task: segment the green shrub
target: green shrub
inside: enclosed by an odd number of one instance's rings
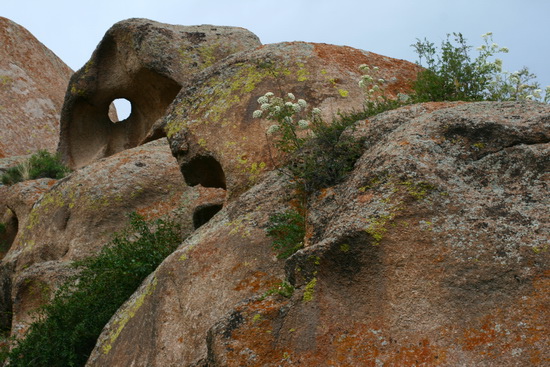
[[[295,209],[290,209],[284,212],[272,215],[269,219],[268,229],[266,229],[267,235],[273,239],[273,242],[272,246],[279,259],[286,259],[303,247],[303,245],[305,234],[305,217]]]
[[[34,154],[26,161],[14,167],[9,168],[2,176],[1,180],[4,185],[11,185],[22,181],[41,178],[51,178],[58,179],[62,178],[70,172],[70,169],[62,163],[58,154],[53,155],[45,150],[41,150]]]
[[[470,56],[471,46],[467,45],[466,40],[461,33],[453,33],[454,41],[450,40],[450,35],[442,42],[440,54],[432,43],[426,40],[422,41],[417,39],[417,43],[412,45],[419,57],[419,64],[424,59],[427,65],[425,70],[418,73],[417,79],[413,85],[415,93],[415,100],[419,102],[432,101],[479,101],[485,98],[485,92],[489,82],[500,70],[498,62],[489,62],[488,58],[499,52],[507,52],[507,49],[492,45],[481,49],[478,57],[474,59]],[[489,35],[485,39],[487,44]]]
[[[331,124],[326,124],[322,122],[312,124],[311,130],[313,137],[304,141],[302,148],[294,154],[288,165],[288,169],[294,178],[298,178],[300,183],[303,187],[305,193],[311,193],[319,189],[325,188],[340,183],[353,168],[356,161],[360,155],[362,150],[362,143],[349,134],[344,133],[347,128],[358,120],[352,122],[344,117],[334,119]]]
[[[418,64],[425,66],[425,70],[418,73],[417,79],[413,84],[414,92],[412,98],[414,102],[443,101],[472,101],[491,100],[495,101],[518,100],[535,100],[548,103],[550,99],[550,87],[546,87],[546,95],[543,99],[539,84],[533,81],[535,75],[530,73],[526,67],[515,73],[503,72],[501,59],[491,59],[499,53],[507,53],[508,49],[497,45],[492,39],[492,33],[483,34],[484,44],[477,48],[478,54],[475,58],[470,54],[472,47],[467,44],[466,40],[461,33],[453,33],[453,40],[449,34],[438,51],[433,43],[426,40],[422,41],[418,39],[416,43],[412,45],[419,57]]]
[[[9,354],[9,366],[42,366],[46,367],[65,366],[84,366],[103,328],[112,316],[137,288],[141,283],[181,242],[179,229],[175,224],[159,220],[149,224],[141,217],[133,213],[128,229],[115,235],[112,241],[96,255],[74,263],[79,273],[57,291],[51,303],[41,308],[24,339],[18,340]]]

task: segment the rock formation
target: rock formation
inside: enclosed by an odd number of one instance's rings
[[[60,113],[66,89],[72,70],[24,28],[10,20],[0,17],[0,158],[29,154],[41,149],[45,149],[51,152],[55,151],[59,140],[59,123]]]
[[[256,50],[238,53],[198,74],[189,85],[179,93],[163,121],[174,155],[178,160],[187,183],[226,188],[230,196],[240,193],[255,183],[262,171],[273,169],[273,158],[270,154],[265,133],[271,122],[252,118],[252,112],[260,107],[256,100],[267,92],[292,93],[324,111],[324,119],[329,120],[340,111],[361,110],[364,100],[364,93],[357,84],[362,74],[358,66],[365,64],[380,67],[382,77],[388,80],[387,93],[391,98],[410,89],[410,82],[419,70],[418,66],[406,61],[393,59],[349,47],[299,42],[266,45]]]
[[[1,266],[10,269],[10,274],[3,274],[0,287],[6,299],[6,293],[11,294],[10,302],[2,303],[3,315],[8,309],[13,315],[13,333],[25,328],[30,319],[29,311],[49,299],[50,293],[46,292],[42,298],[36,296],[36,287],[52,291],[69,272],[67,265],[73,261],[95,253],[110,240],[113,233],[126,227],[130,213],[135,211],[149,220],[168,215],[178,217],[184,229],[182,237],[202,223],[193,223],[193,210],[197,208],[222,204],[224,196],[211,189],[189,188],[185,185],[177,164],[170,152],[166,139],[161,139],[117,154],[78,171],[58,182],[48,179],[24,182],[1,189],[6,192],[5,201],[12,222],[17,224],[17,236],[12,241],[10,250],[2,261]]]
[[[65,161],[73,168],[79,168],[95,160],[138,145],[146,141],[163,136],[161,131],[151,129],[156,121],[164,115],[166,109],[184,84],[196,73],[230,54],[259,46],[260,42],[256,36],[243,28],[212,26],[179,26],[164,24],[144,19],[130,19],[116,24],[109,29],[86,65],[74,74],[68,88],[61,118],[61,131],[59,149]],[[130,116],[125,121],[117,121],[109,112],[110,103],[119,97],[131,101],[132,109]]]
[[[59,181],[43,179],[0,188],[0,220],[8,224],[10,249],[0,263],[0,327],[11,327],[12,335],[21,335],[30,321],[29,311],[46,301],[55,287],[71,273],[68,263],[98,251],[126,222],[126,215],[134,210],[150,218],[170,216],[183,223],[182,243],[142,284],[105,327],[86,366],[410,366],[540,366],[549,361],[549,256],[550,106],[532,102],[426,103],[399,108],[356,123],[352,133],[362,141],[362,153],[353,170],[342,183],[315,193],[308,197],[305,246],[286,260],[276,257],[266,233],[270,217],[293,206],[297,195],[288,178],[273,169],[281,156],[268,150],[267,121],[251,118],[259,97],[268,92],[291,93],[322,109],[327,122],[336,112],[362,108],[363,96],[358,86],[360,63],[379,67],[390,97],[406,90],[419,68],[410,63],[347,47],[296,42],[260,46],[256,37],[244,29],[210,26],[182,27],[135,19],[117,23],[107,33],[87,65],[74,75],[67,92],[61,122],[60,152],[77,171]],[[108,105],[117,97],[128,98],[134,106],[128,120],[111,122]]]
[[[271,173],[220,211],[210,222],[193,233],[148,279],[106,327],[87,365],[173,366],[178,365],[226,366],[329,365],[447,365],[539,365],[548,358],[548,270],[550,263],[548,248],[548,194],[550,106],[531,103],[471,103],[467,104],[428,104],[411,106],[388,112],[359,124],[357,133],[366,137],[365,151],[347,181],[317,194],[310,202],[308,219],[311,230],[308,246],[284,262],[273,257],[265,232],[268,216],[289,206],[290,193],[285,178]],[[296,288],[292,297],[262,296],[283,279],[283,267],[287,278]]]

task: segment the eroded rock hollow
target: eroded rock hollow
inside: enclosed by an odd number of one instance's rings
[[[99,159],[163,136],[162,130],[152,128],[155,122],[165,114],[165,110],[179,92],[181,87],[190,80],[194,74],[233,53],[260,46],[257,36],[242,28],[213,26],[180,26],[164,24],[144,19],[130,19],[116,24],[109,29],[86,65],[74,74],[68,87],[61,117],[61,131],[59,149],[64,159],[71,167],[79,168]],[[131,112],[128,118],[120,122],[110,106],[115,99],[125,99],[131,103]]]

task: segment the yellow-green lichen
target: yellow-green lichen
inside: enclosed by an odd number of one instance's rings
[[[303,302],[308,302],[313,300],[314,299],[314,295],[315,289],[317,283],[317,279],[318,278],[314,277],[306,285],[304,291],[303,298]]]
[[[307,81],[310,73],[309,72],[305,67],[305,64],[300,62],[296,63],[299,69],[296,71],[297,77],[297,81],[302,82]]]
[[[350,248],[350,245],[346,243],[347,244],[341,244],[340,247],[340,251],[344,252],[346,252],[344,253],[349,252]]]
[[[536,254],[547,252],[549,250],[550,246],[549,244],[548,244],[539,247],[537,246],[532,247],[533,252]]]
[[[9,76],[5,75],[0,75],[0,85],[7,85],[11,83],[13,79]]]
[[[237,156],[236,162],[240,167],[240,172],[245,174],[248,176],[248,180],[250,184],[255,184],[259,177],[266,167],[266,162],[249,162],[244,153]]]
[[[372,245],[379,245],[387,231],[387,226],[395,217],[396,213],[397,212],[393,211],[388,214],[375,217],[370,217],[367,221],[369,224],[364,230],[372,237],[373,241]]]
[[[262,315],[258,313],[259,314],[255,314],[252,319],[252,322],[255,323],[262,320]]]
[[[78,88],[77,86],[73,84],[71,87],[71,94],[80,96],[84,96],[86,94],[86,90]]]
[[[107,355],[112,348],[112,345],[116,340],[130,319],[132,319],[143,304],[145,300],[148,296],[152,294],[156,287],[157,283],[157,279],[154,277],[138,297],[133,300],[130,305],[127,305],[126,309],[122,311],[120,317],[114,321],[111,329],[110,330],[111,332],[107,340],[102,347],[103,353]]]
[[[188,253],[196,246],[194,245],[190,245],[183,249],[184,253],[179,257],[179,261],[184,261],[188,259],[189,258]]]
[[[341,97],[345,98],[348,97],[349,93],[350,92],[344,89],[338,89],[338,91]]]
[[[425,198],[429,194],[437,188],[433,185],[423,181],[419,182],[415,182],[409,180],[405,181],[401,181],[397,184],[406,187],[408,193],[416,200],[421,200]]]
[[[232,228],[229,232],[230,235],[239,234],[244,238],[249,237],[251,233],[251,226],[252,222],[251,218],[251,214],[247,214],[243,217],[240,217],[224,225]]]
[[[186,66],[189,65],[196,65],[199,70],[202,70],[212,65],[222,58],[237,51],[237,49],[231,48],[226,48],[221,42],[217,42],[213,43],[206,43],[196,47],[190,47],[179,49],[180,58],[180,62]]]

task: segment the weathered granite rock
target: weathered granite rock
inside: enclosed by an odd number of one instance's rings
[[[59,149],[65,161],[73,168],[82,167],[95,160],[138,145],[146,141],[162,136],[162,132],[151,130],[155,121],[163,116],[167,107],[171,103],[183,84],[199,71],[232,53],[260,46],[258,38],[250,32],[241,28],[205,25],[199,26],[184,26],[164,24],[145,19],[130,19],[117,23],[109,29],[86,65],[74,74],[68,87],[61,118],[61,131]],[[113,115],[109,116],[109,105],[117,98],[127,99],[132,105],[132,112],[126,120],[118,121]]]
[[[67,85],[73,71],[66,65],[51,51],[42,44],[29,32],[19,25],[8,19],[0,17],[0,158],[31,153],[41,149],[45,149],[51,152],[55,151],[59,140],[59,118]]]
[[[206,224],[194,232],[152,275],[147,278],[140,288],[114,316],[106,327],[87,365],[94,366],[116,366],[120,365],[151,366],[186,366],[203,360],[206,355],[205,337],[209,328],[242,300],[266,292],[284,279],[284,261],[276,259],[271,250],[263,228],[268,218],[266,213],[284,205],[284,188],[279,177],[271,172],[270,178],[259,184],[225,207]]]
[[[296,288],[290,300],[279,296],[260,297],[282,277],[282,260],[274,260],[264,231],[269,215],[287,207],[292,196],[282,177],[269,173],[261,182],[230,203],[188,239],[148,279],[107,325],[87,366],[121,365],[144,366],[273,366],[299,364],[306,366],[332,365],[443,366],[539,366],[548,361],[550,273],[549,229],[550,106],[532,103],[485,103],[415,105],[386,113],[359,124],[359,130],[367,139],[364,153],[346,182],[318,193],[309,200],[307,246],[285,261],[286,277]]]
[[[24,331],[30,319],[29,312],[49,298],[52,291],[71,271],[66,267],[70,262],[95,253],[110,240],[113,233],[125,227],[128,222],[128,214],[134,211],[150,219],[169,215],[176,218],[183,226],[182,237],[208,220],[211,212],[204,212],[203,208],[220,209],[226,194],[221,189],[189,188],[185,184],[165,138],[117,154],[88,166],[59,181],[45,179],[25,182],[0,189],[8,191],[6,205],[15,216],[18,224],[17,236],[0,265],[1,269],[8,269],[0,280],[0,289],[10,290],[10,302],[2,305],[13,312],[12,333]],[[38,288],[45,291],[36,293]]]
[[[321,108],[327,121],[339,111],[362,110],[365,94],[358,84],[362,74],[358,67],[362,64],[380,67],[380,76],[388,80],[387,92],[390,97],[410,89],[410,81],[416,77],[419,67],[407,61],[393,59],[353,48],[333,45],[297,42],[266,45],[258,49],[235,54],[214,66],[205,70],[180,92],[163,122],[168,135],[173,153],[177,158],[187,183],[191,185],[200,183],[205,186],[227,188],[230,198],[254,184],[262,171],[272,169],[277,157],[274,149],[268,149],[265,132],[272,122],[252,118],[253,111],[260,108],[256,100],[267,92],[281,94],[292,93],[298,98],[303,98],[313,106]]]

